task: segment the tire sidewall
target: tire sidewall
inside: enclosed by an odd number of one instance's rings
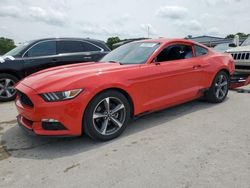
[[[121,93],[117,91],[113,90],[108,90],[101,93],[94,97],[88,105],[85,111],[83,125],[83,132],[85,133],[93,139],[103,141],[107,141],[115,138],[119,136],[125,130],[130,119],[131,112],[131,108],[129,104],[128,99]],[[108,97],[115,97],[121,100],[123,103],[125,107],[126,111],[125,110],[126,116],[123,126],[118,130],[118,131],[111,135],[103,135],[98,132],[95,128],[93,122],[92,116],[96,106],[98,105],[101,100]]]
[[[223,71],[222,71],[218,73],[217,74],[214,79],[212,85],[211,89],[212,91],[212,96],[214,99],[216,103],[220,103],[224,101],[227,96],[229,89],[230,81],[229,77],[227,73]],[[219,99],[216,97],[216,87],[215,85],[220,75],[224,75],[226,78],[228,83],[227,88],[227,90],[225,96],[223,98]]]
[[[19,81],[18,78],[17,78],[14,76],[9,74],[3,73],[1,74],[0,75],[0,79],[4,78],[9,79],[10,79],[14,82],[17,83]],[[0,95],[0,102],[6,102],[14,100],[16,97],[16,93],[15,95],[9,98],[2,98]]]

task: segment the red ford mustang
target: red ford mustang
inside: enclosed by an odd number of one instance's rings
[[[32,75],[21,81],[16,87],[18,94],[16,101],[16,105],[19,113],[18,118],[19,125],[29,131],[37,135],[62,136],[76,136],[85,133],[93,139],[102,140],[110,140],[120,135],[126,127],[131,117],[139,115],[146,112],[151,112],[199,98],[203,96],[210,102],[219,103],[223,101],[227,95],[230,81],[230,77],[234,71],[234,63],[232,57],[227,54],[219,54],[200,44],[185,40],[173,39],[175,40],[160,39],[158,40],[149,40],[133,42],[120,47],[107,55],[99,62],[90,62],[86,64],[74,64],[48,69]]]

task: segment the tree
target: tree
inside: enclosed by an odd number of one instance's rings
[[[114,49],[113,44],[117,43],[121,41],[119,37],[112,37],[108,38],[106,43],[111,50],[113,50]]]
[[[16,47],[13,40],[11,39],[6,38],[2,37],[0,37],[0,55],[2,55],[6,53],[12,49]]]
[[[230,39],[234,38],[235,35],[234,34],[230,34],[225,37],[226,39]]]

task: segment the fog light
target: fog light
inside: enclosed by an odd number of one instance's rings
[[[45,130],[66,130],[65,126],[57,120],[53,119],[42,119],[42,128]]]
[[[52,119],[42,119],[42,122],[60,122],[58,120]]]

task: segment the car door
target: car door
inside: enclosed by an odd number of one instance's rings
[[[149,108],[158,108],[163,107],[188,100],[197,97],[201,88],[201,84],[202,72],[200,68],[200,63],[198,59],[194,58],[194,53],[192,45],[186,44],[172,44],[163,49],[155,59],[154,62],[148,65],[147,71],[150,78],[148,82],[148,100],[147,104]]]
[[[24,71],[25,76],[27,76],[35,72],[51,67],[56,66],[57,59],[56,48],[56,42],[53,40],[49,40],[47,41],[42,41],[35,44],[28,49],[23,55]]]
[[[57,41],[57,52],[59,56],[59,58],[57,64],[60,65],[70,64],[75,63],[88,62],[93,61],[97,61],[102,57],[103,57],[102,53],[103,50],[97,46],[90,44],[90,43],[78,40],[61,40]]]
[[[83,45],[84,52],[88,53],[90,54],[86,56],[91,56],[89,58],[91,57],[91,61],[98,61],[108,53],[109,52],[107,52],[101,47],[88,41],[82,41],[82,45]],[[85,59],[89,59],[86,57],[85,57]]]

